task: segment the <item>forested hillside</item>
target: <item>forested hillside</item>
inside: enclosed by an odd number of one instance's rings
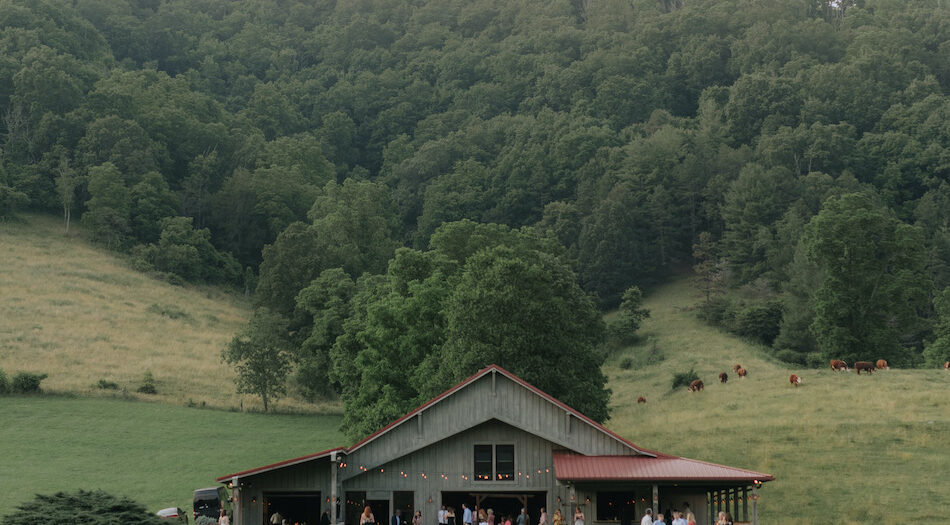
[[[522,356],[512,371],[547,389],[537,366],[576,369],[577,403],[601,418],[607,416],[598,307],[614,307],[631,286],[646,288],[681,270],[696,267],[705,319],[741,335],[763,341],[787,361],[816,364],[831,356],[849,360],[883,358],[903,367],[942,363],[950,352],[950,283],[950,12],[942,0],[603,0],[314,0],[9,0],[0,4],[0,106],[3,154],[0,166],[0,215],[30,209],[76,214],[93,240],[131,254],[137,266],[174,280],[233,283],[255,293],[260,310],[228,355],[238,365],[271,334],[282,341],[265,350],[307,397],[342,394],[345,403],[367,409],[358,426],[374,427],[467,373],[476,362]],[[495,331],[491,321],[518,319],[522,320]],[[357,399],[385,399],[368,408]],[[551,338],[541,352],[538,333]]]

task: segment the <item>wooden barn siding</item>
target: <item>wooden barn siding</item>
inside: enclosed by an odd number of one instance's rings
[[[364,472],[359,466],[369,467],[356,461],[355,454],[347,459],[342,492],[359,491],[414,491],[414,507],[422,511],[424,517],[435,517],[440,505],[442,492],[528,492],[547,491],[547,507],[551,510],[559,495],[567,503],[570,495],[566,488],[557,486],[552,463],[552,444],[546,440],[498,421],[490,421],[435,443],[427,447]],[[515,479],[511,481],[472,481],[474,444],[513,444],[515,451]],[[448,479],[443,479],[440,474],[445,474]],[[543,474],[536,474],[539,468]],[[421,477],[424,472],[428,478]],[[463,479],[463,474],[470,479]]]
[[[243,486],[241,491],[242,525],[264,525],[262,508],[264,492],[320,492],[322,506],[326,504],[326,498],[331,495],[330,472],[331,465],[328,458],[323,458],[247,477],[240,479]],[[256,503],[252,503],[252,499],[256,499]]]
[[[552,514],[559,495],[562,500],[562,512],[571,511],[569,489],[554,482],[551,448],[565,448],[589,455],[619,454],[624,455],[636,453],[625,445],[501,374],[495,374],[495,393],[492,392],[492,374],[487,374],[341,459],[349,466],[339,471],[339,497],[344,497],[346,491],[369,490],[413,490],[416,505],[427,518],[435,516],[441,491],[547,491],[547,506]],[[319,491],[324,500],[331,492],[328,459],[321,459],[245,478],[253,486],[242,491],[242,506],[246,511],[241,525],[261,525],[261,506],[264,491]],[[534,469],[530,480],[523,477],[512,482],[478,482],[461,480],[460,474],[473,475],[473,445],[477,443],[515,444],[516,473]],[[593,493],[577,493],[577,502],[584,504]],[[438,475],[449,470],[456,474],[455,479],[443,480]],[[540,477],[536,477],[538,467],[552,469]],[[410,479],[399,476],[400,470],[410,473]],[[373,471],[364,473],[359,468],[360,464]],[[417,418],[422,417],[422,429],[420,433]],[[422,472],[428,475],[427,480],[418,475]],[[255,496],[258,503],[250,503]]]
[[[588,455],[618,454],[622,455],[635,453],[616,439],[572,416],[564,410],[499,373],[495,378],[496,393],[492,394],[492,374],[487,374],[365,445],[346,458],[348,463],[374,468],[407,454],[419,450],[480,423],[496,418],[572,450]],[[342,479],[359,473],[348,468]],[[422,430],[420,434],[418,420],[422,417]]]

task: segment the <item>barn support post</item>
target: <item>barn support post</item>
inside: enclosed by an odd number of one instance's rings
[[[731,498],[733,505],[732,504],[733,509],[732,514],[734,517],[734,519],[738,519],[739,513],[739,487],[734,487],[731,491]]]
[[[337,452],[331,452],[330,465],[331,470],[330,475],[330,516],[331,524],[336,525],[338,518],[337,513],[338,473],[339,469]]]
[[[236,475],[231,481],[231,485],[233,488],[232,492],[233,510],[232,517],[235,525],[242,525],[241,507],[242,503],[239,479]]]
[[[758,498],[757,487],[758,486],[754,485],[752,490],[753,494],[752,499],[753,497],[752,510],[752,525],[758,525],[757,512],[757,502]]]
[[[652,507],[653,516],[656,517],[659,511],[658,485],[653,483],[652,488],[652,504],[651,509]]]
[[[708,523],[711,524],[715,523],[715,520],[713,519],[714,513],[713,504],[715,500],[715,492],[716,491],[712,490],[707,493],[707,509],[708,519],[709,519]]]
[[[749,521],[748,502],[748,496],[747,487],[743,486],[742,489],[742,509],[743,521]]]

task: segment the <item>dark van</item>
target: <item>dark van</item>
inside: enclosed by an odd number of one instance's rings
[[[222,507],[230,518],[232,515],[232,504],[226,488],[222,486],[218,486],[194,490],[193,514],[195,519],[202,515],[216,519],[219,517],[220,510]]]

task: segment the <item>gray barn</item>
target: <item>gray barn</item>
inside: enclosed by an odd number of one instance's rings
[[[560,509],[568,525],[577,507],[585,514],[585,524],[638,524],[647,507],[659,512],[684,509],[687,503],[701,525],[713,524],[718,510],[730,511],[736,522],[756,523],[757,490],[762,482],[773,480],[772,475],[682,458],[642,449],[503,369],[493,364],[353,446],[329,450],[217,478],[234,489],[234,525],[266,525],[275,512],[295,523],[319,524],[321,512],[329,511],[331,523],[358,525],[362,508],[369,505],[378,524],[386,525],[397,508],[407,520],[415,510],[421,511],[425,525],[437,525],[437,512],[442,505],[457,508],[458,524],[462,525],[461,505],[494,510],[495,516],[517,515],[522,507],[527,508],[533,525],[537,524],[541,507],[547,508],[549,525],[555,509]]]

